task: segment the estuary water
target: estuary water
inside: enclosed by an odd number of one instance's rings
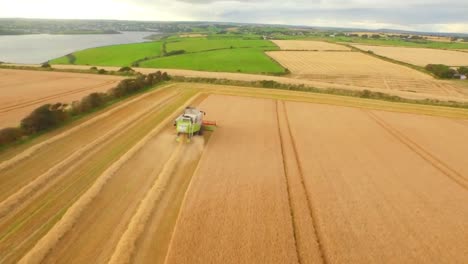
[[[122,34],[106,34],[84,35],[56,35],[42,34],[26,35],[4,36],[0,36],[0,62],[16,63],[33,64],[42,63],[55,58],[63,56],[72,52],[88,48],[111,45],[133,43],[148,41],[143,38],[156,33],[154,32],[122,32]]]

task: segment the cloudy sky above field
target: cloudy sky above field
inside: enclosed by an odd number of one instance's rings
[[[368,28],[372,29],[389,28],[408,30],[454,32],[468,33],[468,0],[316,0],[262,0],[258,1],[246,0],[78,0],[16,0],[12,1],[0,0],[0,17],[55,18],[110,19],[173,21],[214,21],[281,24],[319,26]]]

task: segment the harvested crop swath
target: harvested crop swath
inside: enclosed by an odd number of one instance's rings
[[[2,202],[20,189],[29,184],[38,177],[57,165],[75,152],[85,147],[89,144],[101,137],[107,132],[132,119],[141,115],[175,94],[173,90],[163,89],[149,93],[130,101],[131,103],[122,103],[123,107],[117,106],[108,110],[100,115],[79,126],[72,133],[70,130],[63,132],[64,136],[58,135],[59,139],[55,140],[51,140],[52,142],[43,146],[35,151],[26,150],[23,159],[13,165],[0,170],[0,201]],[[22,153],[17,156],[24,155]],[[72,161],[69,165],[73,165]]]
[[[162,168],[176,146],[172,136],[167,134],[163,134],[155,137],[147,142],[142,149],[126,162],[122,166],[106,184],[93,202],[83,212],[73,227],[49,253],[45,261],[51,263],[59,261],[66,262],[76,261],[82,263],[99,262],[104,263],[109,260],[118,241],[126,229],[129,222],[135,213],[136,209],[146,193],[158,176]]]
[[[207,119],[217,120],[219,127],[211,138],[191,183],[178,219],[167,258],[167,263],[296,263],[297,259],[285,178],[283,170],[275,107],[275,102],[270,100],[220,96],[211,96],[199,106],[208,113]]]
[[[378,55],[390,58],[396,60],[424,67],[429,64],[443,64],[451,66],[468,66],[468,53],[464,52],[437,49],[419,48],[391,47],[383,46],[357,45],[353,45],[353,46],[364,51],[371,51]]]
[[[281,50],[293,50],[316,51],[325,51],[329,50],[340,51],[348,51],[352,50],[348,47],[341,45],[320,41],[298,40],[272,40],[272,42],[279,46]]]
[[[468,192],[464,187],[446,175],[443,170],[424,156],[421,150],[434,151],[424,145],[416,148],[409,144],[405,134],[394,132],[395,128],[378,112],[341,107],[298,103],[287,103],[292,134],[296,141],[300,162],[303,166],[305,185],[317,216],[318,234],[324,249],[324,256],[329,263],[362,263],[445,262],[462,263],[467,261],[466,246],[468,242],[468,208],[467,204]],[[434,138],[438,138],[438,134],[427,127],[426,133]],[[444,125],[439,119],[433,119],[434,124]],[[465,149],[458,154],[465,157],[468,154]],[[393,114],[398,117],[405,120],[406,115]],[[426,124],[421,121],[421,130]]]
[[[44,239],[44,235],[51,237],[56,236],[57,232],[61,236],[69,230],[59,226],[56,232],[50,235],[49,231],[59,220],[66,223],[75,221],[76,215],[65,220],[63,216],[76,201],[86,200],[82,195],[98,182],[102,182],[100,175],[116,162],[119,158],[129,156],[127,151],[131,148],[163,122],[170,122],[164,120],[179,107],[190,99],[194,94],[188,91],[182,95],[155,109],[140,119],[134,124],[118,133],[81,160],[75,166],[68,169],[44,191],[30,198],[20,210],[16,210],[0,221],[0,244],[0,252],[8,252],[5,256],[1,255],[1,259],[16,260],[36,244],[39,239]],[[44,251],[48,246],[41,245],[41,249],[34,252]],[[68,229],[71,224],[64,224]],[[51,241],[49,238],[44,241]],[[44,243],[54,244],[49,242]]]
[[[205,143],[204,137],[193,137],[191,143],[184,146],[183,153],[179,159],[176,167],[170,177],[170,181],[156,205],[157,207],[152,212],[152,214],[145,227],[145,229],[139,238],[132,256],[132,263],[163,264],[166,256],[172,234],[184,196],[202,153]],[[171,143],[175,137],[171,134]]]
[[[0,69],[0,77],[2,81],[0,85],[0,128],[12,126],[18,126],[21,120],[34,109],[44,104],[61,102],[64,103],[70,103],[83,97],[93,92],[103,92],[114,86],[123,78],[116,76],[108,76],[89,74],[68,73],[54,72],[33,71]]]
[[[318,52],[296,51],[274,51],[267,54],[290,70],[294,77],[309,80],[340,84],[361,87],[406,91],[452,96],[465,96],[466,93],[449,83],[435,80],[430,76],[412,69],[396,64],[384,61],[374,57],[357,52]]]

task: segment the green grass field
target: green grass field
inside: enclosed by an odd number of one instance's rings
[[[81,65],[112,66],[130,66],[135,61],[147,57],[159,56],[162,51],[162,42],[144,42],[146,43],[141,43],[118,45],[93,48],[72,53],[76,58],[74,64]],[[54,64],[71,64],[68,57],[64,56],[53,60],[49,63]]]
[[[269,41],[258,39],[242,39],[242,35],[226,38],[216,35],[216,37],[186,38],[171,37],[164,41],[147,42],[143,43],[119,45],[94,48],[76,52],[72,54],[75,58],[74,62],[70,62],[70,56],[65,56],[51,61],[50,64],[70,64],[85,65],[108,66],[129,66],[138,61],[138,66],[151,68],[151,67],[195,70],[208,71],[231,72],[259,73],[268,74],[281,74],[285,73],[285,69],[265,54],[264,51],[269,50],[278,50],[279,48],[273,43]],[[163,45],[165,41],[165,52],[170,52],[180,50],[184,50],[185,54],[180,55],[166,56]]]
[[[176,50],[184,50],[187,52],[197,52],[201,51],[221,49],[238,48],[258,48],[275,49],[276,45],[269,41],[261,40],[254,40],[232,39],[218,39],[196,38],[183,38],[172,40],[167,43],[166,47],[167,53]]]
[[[281,74],[285,72],[284,68],[267,56],[262,48],[240,48],[236,49],[230,49],[192,53],[174,56],[164,57],[158,58],[143,62],[139,65],[143,67],[156,68],[188,69],[192,70],[230,72],[255,73],[262,73]]]

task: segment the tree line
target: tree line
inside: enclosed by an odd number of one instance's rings
[[[436,76],[443,79],[449,79],[454,78],[458,75],[456,74],[463,75],[468,75],[468,67],[460,67],[456,69],[453,68],[449,66],[441,64],[429,64],[424,68],[427,70],[432,73]]]
[[[147,75],[139,75],[133,79],[125,79],[119,82],[117,86],[110,89],[106,92],[95,92],[83,97],[80,101],[75,101],[70,104],[59,103],[53,104],[46,104],[39,107],[34,110],[27,116],[21,120],[19,127],[11,127],[0,129],[0,145],[9,144],[30,136],[55,128],[77,116],[91,112],[106,105],[112,101],[131,95],[160,83],[166,81],[170,80],[169,74],[158,71]]]

